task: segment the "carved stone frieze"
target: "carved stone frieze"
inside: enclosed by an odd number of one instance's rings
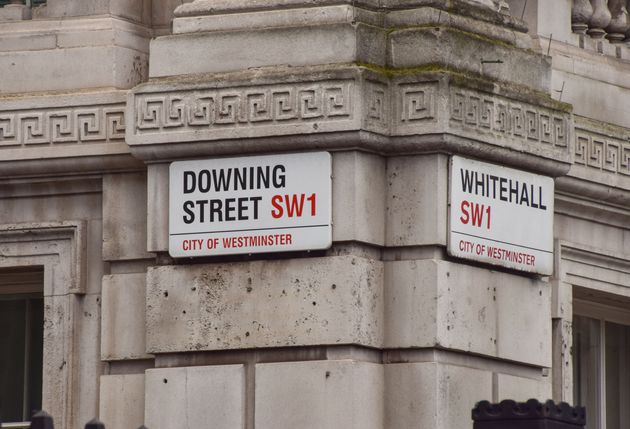
[[[544,171],[568,171],[569,143],[571,132],[571,115],[566,110],[556,110],[556,105],[543,98],[538,106],[536,96],[500,95],[454,83],[448,74],[386,76],[371,70],[356,68],[333,69],[322,69],[302,76],[292,69],[290,75],[267,75],[261,72],[239,75],[230,80],[210,76],[207,84],[198,79],[176,80],[155,80],[132,91],[128,99],[126,140],[135,156],[146,161],[179,158],[201,153],[212,155],[232,153],[235,147],[248,147],[247,151],[292,150],[316,147],[332,150],[363,146],[366,150],[397,151],[397,144],[404,145],[404,151],[469,150],[466,140],[483,141],[487,143],[482,149],[503,157],[509,152],[516,156],[531,155],[531,165]],[[438,144],[440,139],[449,139],[448,146]],[[506,151],[502,156],[497,154],[496,148]],[[541,160],[552,163],[542,168]]]
[[[15,147],[25,147],[31,145],[41,145],[105,143],[124,140],[125,132],[125,122],[124,115],[125,107],[123,103],[111,105],[101,106],[79,106],[59,108],[31,109],[20,110],[0,111],[0,149]]]
[[[388,86],[382,83],[368,80],[365,84],[365,123],[365,127],[367,130],[382,134],[387,134],[389,130],[391,118],[391,104],[390,91]]]
[[[251,136],[251,130],[265,127],[270,133],[287,134],[296,132],[295,126],[306,125],[309,129],[316,130],[324,123],[352,120],[355,115],[353,97],[355,82],[351,80],[328,80],[315,82],[215,89],[209,89],[150,93],[137,95],[134,101],[134,136],[143,136],[171,134],[180,134],[184,137],[214,139],[238,136],[238,130],[249,130],[245,133]]]
[[[630,178],[630,142],[626,139],[604,134],[593,130],[582,129],[576,128],[574,159],[575,164],[587,167],[595,170],[626,176]]]
[[[489,94],[452,87],[450,93],[450,122],[452,126],[477,132],[481,135],[488,134],[525,142],[534,142],[560,148],[568,148],[569,122],[566,114],[542,107],[532,105]]]

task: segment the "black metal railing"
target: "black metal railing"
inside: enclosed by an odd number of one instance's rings
[[[555,404],[552,400],[542,403],[535,399],[531,399],[526,402],[517,403],[511,400],[505,400],[498,404],[492,404],[487,401],[480,401],[472,411],[473,429],[584,429],[586,421],[585,408],[580,406],[573,407],[566,403]]]

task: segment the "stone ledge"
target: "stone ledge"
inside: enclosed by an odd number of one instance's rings
[[[149,28],[131,23],[119,18],[99,16],[95,18],[81,18],[7,22],[0,23],[0,68],[13,78],[0,81],[0,94],[20,93],[30,91],[45,91],[72,90],[103,87],[130,88],[146,79],[149,48],[149,40],[152,34]],[[42,79],[41,72],[43,63],[46,67],[47,79]]]
[[[346,0],[196,0],[191,3],[181,5],[175,11],[175,17],[203,16],[238,13],[274,9],[286,9],[308,7],[317,7],[344,4],[350,4],[355,7],[385,11],[411,9],[421,7],[431,7],[446,11],[458,10],[462,15],[471,16],[479,20],[511,28],[524,33],[528,32],[526,24],[521,20],[494,10],[487,6],[494,0]]]
[[[440,151],[457,153],[469,151],[475,142],[482,141],[485,145],[476,145],[476,151],[494,153],[496,157],[530,158],[531,162],[518,160],[528,168],[555,176],[563,174],[568,170],[572,117],[567,106],[535,92],[499,86],[465,76],[438,66],[410,69],[391,69],[348,65],[344,66],[264,69],[246,72],[153,80],[132,90],[127,105],[127,140],[134,154],[145,161],[190,156],[196,150],[196,155],[225,153],[228,147],[232,152],[312,149],[315,141],[318,148],[332,150],[359,148],[384,153]]]
[[[110,169],[120,170],[141,168],[142,164],[132,158],[125,140],[125,91],[106,90],[97,92],[33,94],[0,97],[0,154],[2,158],[0,169],[3,177],[29,176],[49,174],[102,171]]]
[[[572,151],[573,163],[569,176],[580,180],[602,184],[615,188],[630,190],[630,129],[616,126],[576,116],[575,121],[575,134],[574,147]]]

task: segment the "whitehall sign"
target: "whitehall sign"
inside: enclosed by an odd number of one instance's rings
[[[331,217],[331,155],[326,152],[230,158],[177,162],[173,162],[170,167],[169,214],[169,254],[174,257],[186,257],[324,249],[330,247],[332,240]]]
[[[454,156],[451,160],[450,179],[450,212],[448,252],[452,256],[550,276],[553,271],[553,221],[554,179],[517,170]]]

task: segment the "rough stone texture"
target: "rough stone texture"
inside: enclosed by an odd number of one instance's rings
[[[145,343],[145,334],[146,320],[145,316],[146,298],[145,273],[125,274],[103,276],[102,301],[101,336],[101,359],[105,361],[147,358]]]
[[[243,365],[222,365],[220,366],[210,366],[183,368],[153,369],[146,371],[146,389],[145,406],[146,426],[154,429],[191,428],[211,427],[218,429],[245,429],[245,377]]]
[[[153,162],[186,156],[197,157],[202,153],[209,156],[247,152],[311,150],[315,147],[331,150],[364,150],[390,154],[446,151],[490,159],[554,176],[565,174],[569,168],[572,119],[567,105],[555,102],[537,92],[526,91],[510,86],[500,87],[490,82],[467,77],[442,66],[397,71],[365,65],[345,65],[337,65],[256,69],[229,74],[179,77],[175,79],[156,79],[133,90],[128,99],[128,119],[134,126],[128,127],[126,137],[136,157]],[[485,144],[471,144],[481,138]],[[272,107],[282,103],[282,110]],[[213,144],[199,144],[203,139]]]
[[[138,173],[112,174],[103,176],[103,258],[108,261],[150,258],[153,256],[146,251],[147,237],[147,196],[147,183],[146,172]]]
[[[465,428],[471,427],[470,408],[479,400],[492,397],[492,372],[431,362],[426,363],[392,364],[385,366],[385,416],[385,429],[406,429],[412,427],[442,429]]]
[[[333,153],[333,241],[360,241],[380,245],[384,245],[385,227],[385,205],[386,201],[385,184],[385,160],[378,156],[356,152]]]
[[[441,347],[491,356],[543,367],[551,367],[551,293],[548,283],[512,274],[491,271],[466,265],[434,260],[386,262],[385,268],[386,297],[385,301],[386,335],[386,347],[393,348],[424,347]]]
[[[448,158],[441,155],[393,157],[387,159],[387,193],[386,244],[390,246],[433,245],[445,245],[447,238],[447,218]]]
[[[99,420],[106,422],[107,429],[123,429],[139,427],[144,424],[145,374],[129,374],[127,375],[111,375],[101,376],[100,381],[100,397]]]
[[[257,429],[287,429],[291,428],[310,429],[382,429],[389,426],[383,426],[383,396],[384,390],[383,367],[378,364],[350,361],[317,361],[308,362],[256,364],[256,408],[255,425]]]
[[[147,167],[148,196],[147,201],[147,250],[150,252],[164,252],[168,251],[169,241],[168,233],[169,223],[169,164],[164,163],[162,164],[152,164]]]
[[[80,2],[67,1],[63,0],[47,0],[46,4],[34,10],[34,15],[38,18],[66,18],[110,14],[114,16],[121,17],[131,21],[151,25],[151,0],[84,0]]]
[[[24,5],[18,4],[9,4],[0,9],[0,21],[19,21],[24,20],[31,19],[31,9]]]
[[[551,383],[549,377],[539,380],[528,379],[523,377],[518,377],[505,374],[497,374],[497,396],[498,402],[505,399],[510,399],[519,402],[524,402],[530,399],[537,399],[541,401],[552,398]]]
[[[351,256],[332,257],[187,266],[167,266],[150,268],[147,274],[147,352],[160,353],[182,351],[294,346],[326,344],[359,344],[378,348],[383,342],[382,297],[382,262]]]
[[[333,25],[324,27],[305,27],[283,28],[253,31],[211,32],[195,33],[184,38],[173,36],[165,36],[151,41],[150,78],[200,73],[235,71],[249,68],[278,65],[299,66],[335,63],[346,63],[358,60],[354,54],[357,50],[356,34],[350,25]],[[224,58],[217,62],[215,58]]]
[[[62,90],[76,90],[101,87],[130,88],[144,80],[147,74],[149,30],[121,19],[109,18],[38,21],[24,21],[8,23],[0,23],[0,44],[3,48],[0,52],[0,67],[14,78],[0,81],[0,93],[9,93]],[[47,79],[41,79],[41,64],[46,64]],[[5,45],[13,47],[8,50],[4,50]],[[20,47],[19,51],[15,49],[16,44]]]

